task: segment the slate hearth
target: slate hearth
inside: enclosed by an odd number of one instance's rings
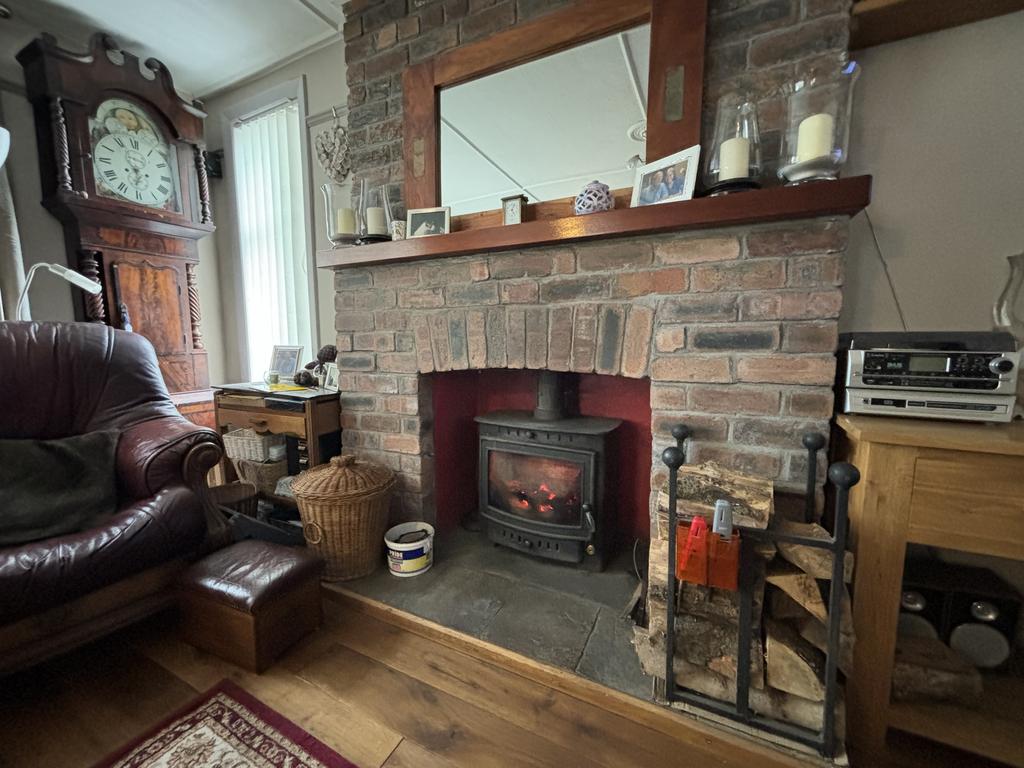
[[[651,679],[642,673],[632,642],[632,622],[625,614],[637,582],[629,551],[623,552],[601,573],[587,572],[570,566],[535,559],[487,542],[481,534],[460,529],[438,536],[433,569],[418,577],[398,579],[383,568],[366,578],[343,584],[345,588],[407,612],[552,665],[575,672],[588,679],[638,697],[650,699],[652,690]]]

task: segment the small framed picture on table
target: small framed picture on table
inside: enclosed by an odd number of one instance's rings
[[[693,196],[699,163],[700,146],[696,145],[687,149],[637,168],[631,203],[631,207],[635,207],[688,200]]]
[[[327,362],[324,367],[324,389],[335,392],[339,391],[339,370],[335,362]]]
[[[450,207],[440,207],[436,208],[414,209],[407,212],[406,238],[413,238],[445,234],[450,233]]]
[[[281,379],[292,378],[300,368],[300,360],[303,346],[274,345],[270,363],[269,372],[278,374]]]

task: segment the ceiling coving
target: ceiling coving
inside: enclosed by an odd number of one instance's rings
[[[240,81],[339,38],[339,30],[343,19],[339,0],[178,0],[172,3],[155,0],[4,0],[3,5],[10,10],[10,18],[0,18],[0,79],[16,83],[24,81],[14,55],[42,32],[53,34],[63,48],[86,52],[89,38],[96,31],[108,32],[126,49],[136,54],[143,61],[152,56],[166,64],[178,89],[194,97],[206,97]]]

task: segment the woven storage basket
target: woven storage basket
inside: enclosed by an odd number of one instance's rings
[[[261,462],[245,459],[232,459],[236,472],[241,480],[255,485],[260,492],[270,495],[275,493],[277,484],[280,478],[287,475],[287,460],[272,462]]]
[[[227,456],[233,459],[245,459],[259,461],[268,461],[271,446],[285,444],[285,439],[284,435],[266,434],[261,434],[249,429],[238,429],[227,433],[222,436]]]
[[[395,474],[385,467],[356,459],[352,456],[339,456],[327,463],[303,472],[293,481],[292,488],[297,501],[307,545],[324,559],[326,564],[323,579],[327,581],[352,580],[372,573],[382,560],[383,537],[388,523],[390,494],[395,484]]]
[[[257,488],[252,482],[236,482],[224,485],[211,487],[209,490],[211,498],[216,505],[252,517],[256,516],[258,505],[258,495]]]

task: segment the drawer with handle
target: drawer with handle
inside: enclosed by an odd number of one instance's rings
[[[299,414],[281,413],[269,413],[265,411],[252,411],[230,408],[219,408],[217,412],[219,426],[228,426],[238,428],[248,428],[258,432],[270,432],[276,434],[284,434],[305,439],[307,437],[305,416]]]

